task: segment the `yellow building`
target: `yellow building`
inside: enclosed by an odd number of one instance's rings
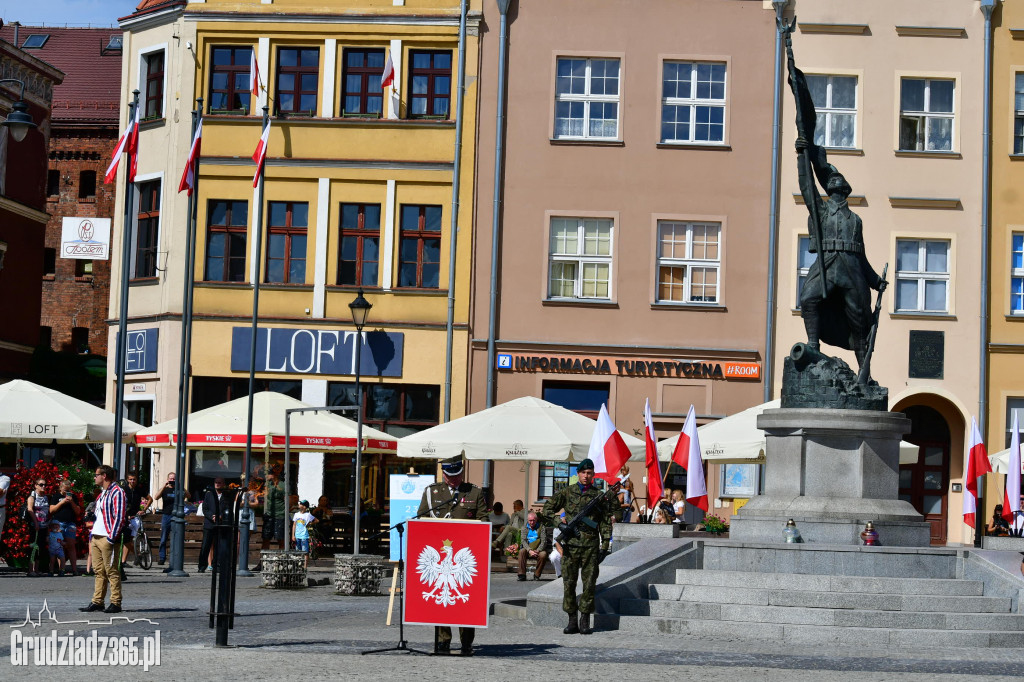
[[[327,4],[300,0],[145,2],[121,24],[125,31],[125,101],[138,86],[143,107],[135,207],[130,230],[129,365],[125,391],[130,416],[157,422],[177,417],[187,198],[176,191],[191,140],[190,112],[203,97],[202,161],[198,194],[192,369],[192,411],[247,394],[252,282],[260,272],[257,390],[278,390],[315,405],[361,404],[366,424],[400,436],[464,414],[473,183],[480,0],[469,2],[464,36],[464,111],[459,118],[460,6],[459,0],[347,0]],[[297,493],[314,500],[324,493],[336,507],[348,503],[351,466],[349,455],[300,454]],[[238,477],[241,457],[205,451],[191,458],[185,486],[194,492],[222,472]],[[362,395],[356,398],[353,372],[354,330],[348,305],[361,289],[373,306],[363,342]],[[386,494],[387,473],[408,468],[390,456],[370,456],[364,476],[363,498],[380,504]],[[254,187],[252,154],[262,132],[262,107],[269,106],[271,124],[263,206]],[[129,463],[150,468],[151,479],[161,481],[173,467],[173,452],[130,453]],[[249,65],[255,52],[261,89],[253,96]],[[394,66],[394,83],[382,89],[382,76],[388,63]],[[254,258],[257,226],[263,225],[263,252]],[[110,317],[117,319],[119,297],[113,286]],[[115,256],[113,282],[119,282],[121,263]]]

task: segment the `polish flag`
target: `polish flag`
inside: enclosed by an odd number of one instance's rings
[[[141,106],[136,106],[133,118],[128,127],[119,140],[105,175],[104,183],[109,184],[115,182],[120,159],[125,152],[131,156],[127,180],[133,182],[137,166],[138,128]]]
[[[266,158],[271,121],[268,117],[266,125],[252,157],[257,166],[253,181],[253,187],[257,189],[264,167]]]
[[[648,400],[646,400],[644,409],[647,483],[647,499],[649,505],[656,504],[663,494],[663,486],[662,477],[655,440],[653,422]]]
[[[254,48],[251,53],[250,71],[251,91],[253,97],[258,98],[261,87],[261,82],[257,58],[256,48]]]
[[[976,528],[976,519],[975,521],[978,478],[985,473],[991,473],[992,469],[977,424],[976,419],[972,416],[972,420],[968,456],[968,460],[964,478],[963,511],[964,522],[972,528]]]
[[[696,506],[707,512],[709,508],[706,484],[704,476],[701,450],[698,436],[694,406],[690,406],[684,425],[671,459],[687,470],[686,497],[686,502]]]
[[[605,405],[602,405],[589,449],[588,456],[595,464],[595,476],[611,483],[618,480],[618,473],[629,458],[631,453],[610,418]]]
[[[394,83],[394,67],[390,51],[389,50],[381,80],[381,84],[382,90]]]
[[[178,189],[179,193],[187,189],[188,196],[192,196],[195,185],[195,181],[200,153],[202,126],[202,118],[200,118],[196,129],[184,171]]]
[[[1021,511],[1020,507],[1021,461],[1018,416],[1014,410],[1013,429],[1009,457],[1009,469],[1004,490],[1003,517],[1012,527],[1015,519],[1015,512]]]

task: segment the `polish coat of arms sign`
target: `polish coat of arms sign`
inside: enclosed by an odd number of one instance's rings
[[[409,521],[406,536],[406,553],[407,569],[405,573],[403,621],[407,624],[436,625],[487,628],[489,612],[490,546],[491,524],[473,520],[423,519]]]

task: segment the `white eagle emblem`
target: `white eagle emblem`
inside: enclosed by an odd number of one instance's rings
[[[431,591],[423,591],[422,595],[425,601],[434,600],[435,604],[445,607],[456,604],[457,600],[468,601],[470,595],[461,593],[460,589],[472,584],[474,577],[477,573],[477,560],[468,547],[464,547],[453,554],[452,540],[443,540],[442,551],[445,555],[443,560],[437,549],[429,545],[424,547],[417,560],[417,571],[421,583],[432,586]]]

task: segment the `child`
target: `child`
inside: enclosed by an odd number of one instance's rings
[[[49,570],[51,575],[63,575],[65,555],[63,545],[64,540],[62,528],[59,522],[53,522],[49,525],[48,544],[48,549],[50,560]]]
[[[305,562],[308,567],[309,539],[309,533],[308,526],[317,522],[313,515],[309,513],[309,503],[305,500],[301,500],[298,504],[300,510],[293,515],[293,526],[292,533],[295,540],[296,550],[306,553]]]

